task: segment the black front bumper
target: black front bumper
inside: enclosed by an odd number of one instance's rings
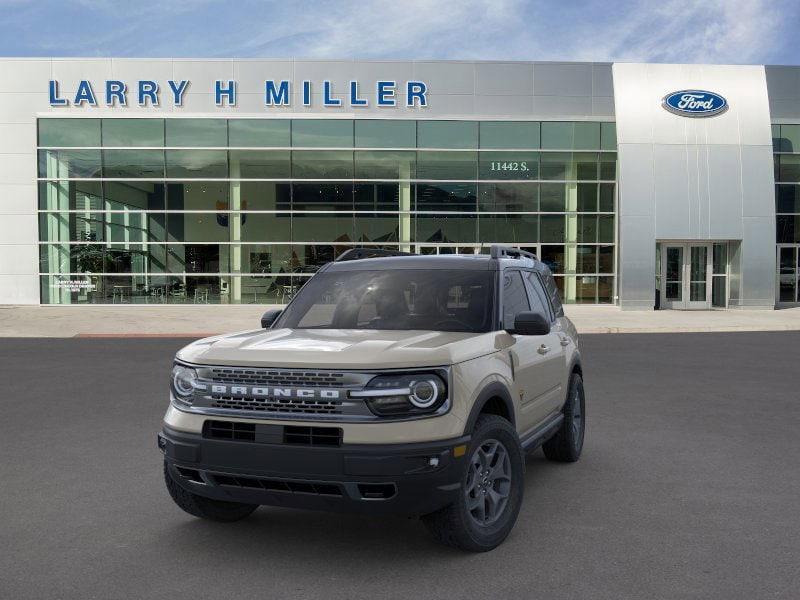
[[[327,447],[212,439],[196,434],[181,432],[165,427],[158,437],[158,444],[163,453],[172,478],[185,489],[199,495],[220,500],[289,507],[374,514],[424,515],[437,510],[453,502],[457,496],[464,467],[465,456],[455,457],[452,449],[469,443],[469,437],[430,443],[370,445],[364,444]]]

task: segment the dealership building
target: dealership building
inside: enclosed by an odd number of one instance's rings
[[[426,254],[483,253],[496,242],[531,250],[551,267],[566,303],[615,304],[624,309],[768,309],[798,303],[798,249],[800,245],[800,67],[528,62],[131,59],[14,59],[0,59],[0,304],[103,304],[284,303],[320,267],[351,247],[374,247]]]

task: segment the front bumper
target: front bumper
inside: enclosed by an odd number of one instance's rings
[[[183,432],[164,426],[157,439],[172,478],[181,486],[192,493],[219,500],[299,508],[375,514],[423,515],[440,509],[456,500],[464,470],[465,455],[460,447],[469,443],[469,436],[429,443],[389,444],[345,444],[335,447],[325,447],[205,438],[202,434]],[[459,448],[459,458],[454,455],[453,448]]]

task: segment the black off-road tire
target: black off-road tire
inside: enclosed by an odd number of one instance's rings
[[[221,522],[232,522],[247,518],[259,505],[223,501],[207,498],[190,492],[181,487],[173,478],[165,461],[164,466],[164,476],[167,489],[175,504],[186,512],[196,517]]]
[[[506,419],[493,415],[482,415],[476,423],[467,452],[463,459],[464,465],[458,501],[436,512],[422,517],[422,521],[435,539],[441,543],[471,552],[485,552],[493,549],[504,541],[515,524],[523,498],[524,488],[524,453],[515,430]],[[499,442],[507,453],[510,476],[507,500],[496,521],[489,525],[479,525],[467,507],[470,472],[473,467],[473,459],[478,449],[494,442]]]
[[[542,448],[545,455],[549,460],[560,462],[576,462],[580,457],[583,445],[585,432],[585,396],[582,378],[578,373],[572,373],[566,402],[562,411],[564,418],[558,432],[551,438],[543,444]]]

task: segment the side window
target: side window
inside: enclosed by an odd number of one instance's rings
[[[505,271],[503,274],[503,329],[513,329],[515,317],[518,313],[530,310],[530,306],[527,294],[519,271]]]
[[[544,286],[549,298],[556,317],[563,317],[564,313],[557,286],[554,278],[548,268],[541,275]]]
[[[523,276],[526,282],[532,311],[539,312],[552,322],[554,317],[541,282],[538,275],[533,272],[526,271]]]

